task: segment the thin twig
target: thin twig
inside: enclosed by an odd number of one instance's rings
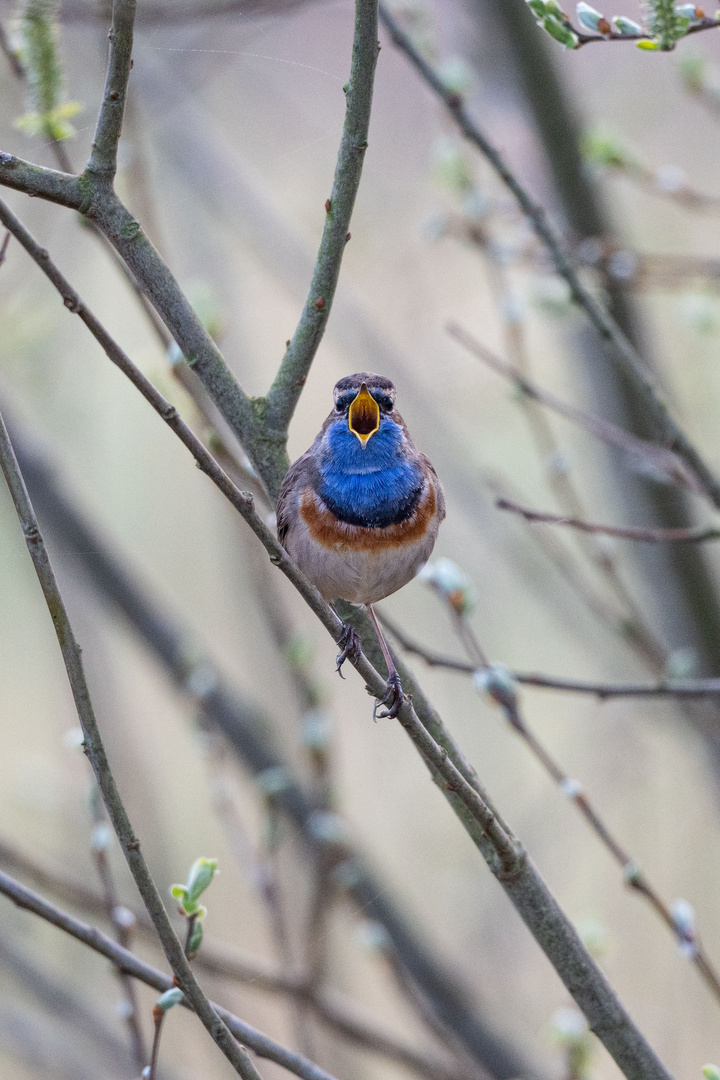
[[[172,978],[148,964],[95,928],[91,927],[70,915],[46,899],[0,870],[0,891],[18,906],[31,912],[60,929],[108,959],[120,970],[161,992],[171,989],[176,983]],[[301,1055],[294,1053],[218,1005],[209,1003],[214,1011],[232,1035],[235,1045],[241,1042],[249,1047],[260,1057],[277,1063],[304,1080],[336,1080],[333,1076]],[[186,993],[181,1003],[189,1008],[193,1007]]]
[[[301,317],[266,399],[266,435],[287,437],[287,430],[327,324],[339,276],[343,254],[350,236],[349,227],[367,148],[375,71],[379,49],[378,34],[378,0],[356,0],[352,63],[350,79],[345,89],[347,103],[343,131],[330,198],[325,202],[326,220],[310,287]]]
[[[379,9],[380,17],[393,41],[405,54],[426,83],[444,104],[465,137],[480,151],[515,198],[535,231],[547,248],[558,272],[568,283],[572,298],[585,312],[602,337],[611,347],[612,356],[643,398],[660,440],[673,448],[690,469],[705,494],[713,504],[720,508],[720,482],[674,419],[649,370],[635,349],[603,305],[584,285],[572,260],[547,218],[543,208],[531,198],[499,153],[469,116],[461,96],[448,88],[435,70],[421,54],[382,2]]]
[[[85,751],[91,764],[107,810],[131,872],[161,940],[165,954],[183,991],[213,1039],[244,1080],[259,1080],[259,1075],[244,1050],[234,1039],[205,996],[191,970],[146,863],[115,782],[98,728],[86,681],[79,647],[74,637],[67,614],[4,422],[0,415],[0,464],[19,518],[33,564],[55,628],[83,732]]]
[[[693,188],[684,179],[681,171],[676,172],[675,166],[668,166],[667,180],[663,169],[653,169],[632,156],[628,160],[606,163],[601,167],[636,184],[642,191],[669,201],[691,211],[711,214],[720,212],[720,196],[709,194]]]
[[[474,337],[457,324],[450,322],[446,328],[451,337],[498,374],[514,383],[519,391],[572,422],[607,444],[616,447],[625,453],[629,464],[637,471],[666,483],[679,485],[699,494],[698,484],[695,477],[687,468],[684,462],[671,450],[639,438],[610,422],[581,410],[562,401],[523,375],[517,368],[498,357]]]
[[[111,42],[110,57],[102,103],[99,112],[91,151],[86,170],[86,176],[91,177],[97,185],[112,186],[117,168],[117,153],[122,127],[126,96],[132,63],[133,29],[137,0],[116,0],[113,4],[112,24],[109,37]]]
[[[103,891],[106,914],[114,930],[116,939],[124,948],[130,948],[135,917],[126,908],[121,908],[108,855],[104,832],[107,828],[101,795],[95,786],[92,798],[92,810],[95,825],[91,842],[91,850]],[[145,1067],[146,1059],[145,1043],[140,1019],[138,1002],[134,984],[125,973],[118,971],[118,976],[125,998],[123,1014],[129,1031],[135,1062],[139,1072]]]
[[[537,673],[530,673],[514,670],[510,673],[516,682],[530,687],[595,696],[601,700],[624,697],[653,697],[686,698],[720,697],[720,678],[664,681],[653,683],[619,683],[579,680]],[[378,618],[383,625],[399,643],[405,652],[416,655],[431,667],[439,667],[465,674],[474,674],[478,669],[476,664],[429,649],[417,642],[384,613],[377,612]]]
[[[649,543],[700,543],[720,539],[720,527],[674,528],[657,528],[623,527],[597,524],[580,519],[544,512],[536,511],[504,498],[496,500],[496,508],[517,514],[529,522],[539,522],[555,525],[567,526],[589,534],[599,534],[624,539]]]
[[[720,1002],[720,977],[714,968],[694,930],[691,934],[677,922],[668,906],[657,892],[635,861],[630,858],[612,834],[592,804],[583,786],[567,775],[528,726],[521,712],[516,692],[500,685],[495,691],[489,689],[490,695],[501,708],[509,725],[520,737],[562,793],[572,800],[594,832],[619,866],[627,885],[641,894],[672,932],[679,945],[689,948],[690,957],[716,999]],[[477,670],[491,671],[467,615],[458,612],[445,595],[440,594],[449,610],[459,636]]]

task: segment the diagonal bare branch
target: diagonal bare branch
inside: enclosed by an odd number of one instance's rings
[[[549,221],[543,207],[530,196],[494,146],[471,118],[460,95],[446,86],[438,73],[419,51],[382,2],[379,8],[380,19],[388,31],[394,44],[404,53],[420,76],[447,108],[464,137],[479,150],[514,197],[536,233],[548,250],[558,273],[569,285],[572,299],[582,308],[603,339],[611,348],[611,355],[641,396],[652,419],[658,440],[675,451],[695,475],[705,495],[716,507],[720,508],[720,482],[673,416],[670,409],[646,364],[604,306],[584,284],[572,259],[559,236]]]
[[[75,639],[34,512],[3,420],[0,414],[0,467],[5,477],[47,606],[55,628],[84,737],[84,746],[111,821],[131,872],[156,929],[165,953],[180,986],[213,1039],[243,1080],[260,1080],[259,1075],[242,1047],[234,1040],[223,1021],[217,1015],[199,985],[186,958],[183,948],[175,933],[141,850],[114,779],[97,723],[83,668],[80,649]]]
[[[649,475],[668,484],[675,484],[697,493],[702,491],[696,477],[679,456],[670,449],[641,439],[608,421],[568,404],[542,388],[525,375],[516,367],[500,359],[459,325],[452,322],[445,327],[451,336],[490,368],[505,378],[511,380],[520,392],[581,427],[598,439],[621,450],[626,456],[629,465],[641,474]]]
[[[585,533],[602,535],[646,543],[701,543],[720,539],[720,528],[716,527],[643,528],[639,527],[623,527],[598,524],[567,516],[533,510],[505,498],[501,498],[496,501],[496,508],[517,514],[529,522],[537,522],[570,527]]]

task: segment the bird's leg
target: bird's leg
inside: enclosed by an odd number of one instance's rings
[[[378,714],[379,718],[396,718],[399,712],[403,701],[403,691],[399,675],[393,661],[388,647],[377,621],[372,605],[368,604],[365,606],[379,642],[388,670],[388,676],[385,695],[376,701],[373,717],[375,720],[378,706],[387,706],[386,710]]]
[[[340,677],[344,679],[342,672],[342,666],[348,658],[355,659],[362,653],[362,645],[360,637],[351,625],[343,622],[343,632],[338,644],[342,651],[336,656],[336,670]]]

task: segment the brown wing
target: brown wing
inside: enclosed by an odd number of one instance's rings
[[[424,472],[428,477],[435,488],[437,504],[438,520],[441,522],[446,517],[446,507],[443,487],[432,464],[425,454],[419,453],[420,464]]]
[[[277,502],[276,515],[278,540],[284,546],[293,518],[293,514],[297,512],[297,497],[307,484],[309,477],[310,451],[307,451],[291,465],[282,483]]]

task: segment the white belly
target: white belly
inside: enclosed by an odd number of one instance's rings
[[[311,537],[305,524],[301,520],[289,533],[286,542],[288,552],[308,578],[328,601],[342,599],[355,604],[372,604],[395,592],[415,577],[431,554],[437,533],[437,526],[415,542],[387,549],[357,550],[349,546],[329,548],[322,546]]]

